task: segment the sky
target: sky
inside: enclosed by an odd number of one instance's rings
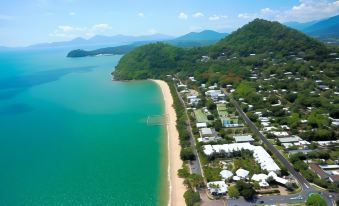
[[[0,45],[7,46],[25,46],[38,43],[70,40],[77,37],[90,38],[95,35],[105,35],[110,36],[119,34],[130,35],[149,35],[157,33],[178,36],[189,32],[210,29],[222,32],[230,32],[256,18],[261,18],[283,22],[297,21],[304,22],[325,18],[339,14],[339,0],[12,0],[8,1],[2,0],[0,4]]]

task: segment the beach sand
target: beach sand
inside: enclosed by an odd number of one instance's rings
[[[165,106],[165,112],[168,116],[167,132],[168,148],[168,173],[169,189],[169,193],[168,198],[169,196],[168,206],[186,206],[185,201],[183,195],[186,190],[186,188],[183,183],[184,179],[178,177],[177,172],[182,166],[183,162],[180,158],[180,152],[181,148],[179,142],[179,135],[176,126],[176,119],[177,119],[175,111],[173,107],[173,99],[171,94],[170,89],[166,82],[159,80],[152,80],[160,87],[164,98]]]

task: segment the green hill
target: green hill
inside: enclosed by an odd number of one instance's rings
[[[296,30],[287,27],[277,22],[272,22],[260,19],[257,19],[246,25],[234,32],[226,38],[220,41],[216,46],[216,51],[232,54],[236,53],[242,56],[253,54],[261,54],[267,52],[277,52],[281,55],[287,55],[291,53],[297,54],[301,52],[305,53],[305,58],[317,58],[318,56],[322,57],[327,54],[326,46],[320,42]]]
[[[138,46],[140,45],[136,44],[129,44],[131,45],[126,45],[120,46],[103,48],[90,51],[79,49],[70,51],[67,55],[67,57],[75,58],[80,57],[92,56],[99,55],[121,55],[126,53],[132,50]]]
[[[285,26],[277,22],[273,22],[257,19],[239,29],[212,46],[198,47],[189,49],[185,49],[161,43],[147,45],[139,47],[125,55],[120,61],[116,68],[113,76],[117,79],[136,79],[159,78],[167,74],[179,73],[181,76],[194,75],[200,81],[225,82],[231,79],[238,79],[248,78],[251,68],[258,66],[265,66],[264,69],[274,67],[273,61],[279,62],[290,61],[291,56],[308,61],[313,61],[320,62],[327,58],[330,51],[324,44],[298,31]],[[271,62],[264,61],[271,58]]]

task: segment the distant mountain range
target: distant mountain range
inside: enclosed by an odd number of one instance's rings
[[[304,23],[292,22],[285,23],[285,25],[303,32],[311,36],[319,39],[326,42],[339,44],[339,15],[329,18],[317,21],[308,22]]]
[[[89,39],[80,38],[76,38],[72,40],[68,41],[58,42],[48,43],[36,44],[29,47],[34,48],[39,48],[60,47],[77,47],[75,48],[90,46],[110,45],[113,46],[118,45],[129,44],[134,42],[147,41],[162,41],[166,40],[173,39],[173,37],[167,35],[159,34],[153,34],[155,35],[135,36],[122,35],[108,36],[96,35]]]
[[[197,46],[203,46],[213,44],[217,42],[222,39],[228,35],[227,33],[221,33],[211,30],[203,30],[205,31],[197,32],[192,32],[176,38],[172,40],[167,41],[167,43],[178,46],[186,47]]]
[[[201,32],[192,32],[182,36],[169,40],[153,40],[149,39],[149,41],[141,41],[128,44],[121,46],[107,47],[100,49],[92,50],[88,51],[80,49],[73,50],[67,54],[67,57],[80,57],[100,55],[105,55],[112,54],[110,55],[119,54],[123,54],[130,51],[135,48],[139,46],[154,42],[161,41],[173,45],[182,47],[186,47],[203,46],[213,44],[217,42],[227,36],[228,34],[224,33],[220,33],[215,31],[209,30],[205,30]]]

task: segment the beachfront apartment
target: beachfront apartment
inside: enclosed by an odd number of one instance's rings
[[[234,152],[244,150],[248,150],[252,152],[253,152],[253,156],[255,160],[260,166],[262,170],[266,170],[267,172],[271,172],[280,173],[280,169],[273,159],[262,146],[254,146],[249,143],[232,143],[234,144],[213,145],[204,145],[204,147],[203,151],[206,156],[211,156],[215,154],[219,154],[222,153],[226,155],[229,155]]]

